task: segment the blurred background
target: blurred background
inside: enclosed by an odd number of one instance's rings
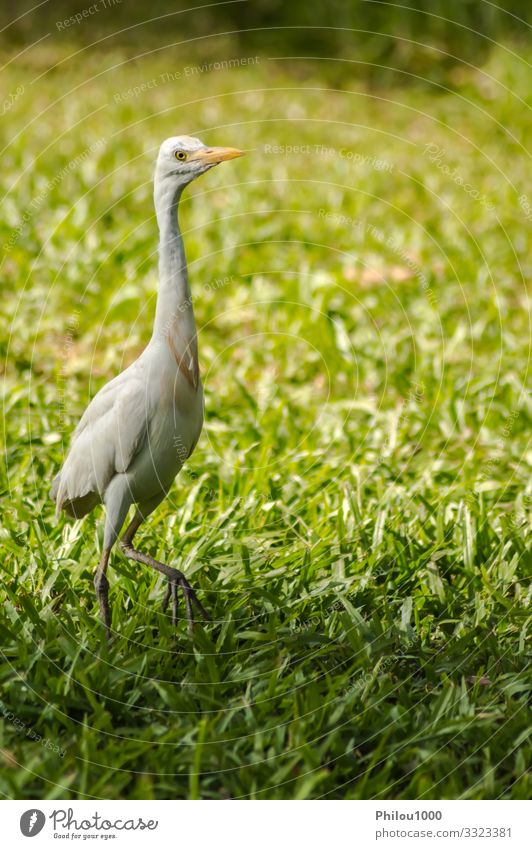
[[[102,0],[95,4],[62,0],[34,5],[24,0],[12,15],[9,4],[4,4],[0,14],[3,46],[27,45],[44,36],[61,41],[65,39],[104,50],[120,48],[132,55],[161,48],[161,39],[167,45],[174,43],[200,57],[219,56],[220,51],[230,50],[232,55],[257,51],[270,55],[341,58],[357,62],[349,72],[379,82],[407,82],[405,75],[440,81],[465,61],[481,66],[497,42],[510,39],[519,43],[529,39],[530,4],[523,0],[510,0],[497,4],[481,0],[410,0],[397,4],[374,0],[321,0],[311,3],[300,0],[288,3],[277,0],[238,0],[207,4],[199,2],[181,3],[157,0],[148,3],[134,3],[129,0]],[[58,29],[58,23],[96,6],[83,17],[83,27],[76,23]],[[325,68],[320,72],[336,78],[344,76],[342,70]]]

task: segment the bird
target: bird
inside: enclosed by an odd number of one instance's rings
[[[179,592],[184,596],[189,633],[193,633],[193,608],[206,620],[209,616],[183,573],[137,549],[133,543],[139,527],[165,498],[179,471],[195,449],[203,426],[204,400],[199,368],[197,333],[183,241],[178,220],[178,206],[184,189],[196,178],[223,162],[243,155],[243,151],[230,147],[209,147],[199,139],[184,135],[167,138],[160,146],[154,173],[154,202],[159,235],[159,282],[152,336],[139,357],[121,373],[101,388],[90,402],[76,427],[62,468],[53,480],[50,495],[56,505],[56,516],[62,511],[71,518],[80,519],[102,503],[106,512],[101,556],[94,575],[94,587],[107,639],[111,637],[111,615],[107,572],[111,552],[117,540],[124,556],[152,568],[166,577],[167,586],[162,605],[164,612],[172,599],[172,623],[177,624],[179,613]],[[119,536],[132,505],[134,513],[124,533]]]

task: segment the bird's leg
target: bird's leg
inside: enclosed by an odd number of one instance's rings
[[[101,617],[105,626],[107,639],[111,636],[110,626],[111,628],[111,616],[108,598],[109,587],[109,583],[106,575],[106,571],[110,554],[110,548],[105,548],[102,553],[99,565],[94,578],[94,584],[99,605]]]
[[[126,530],[119,543],[121,549],[127,557],[137,562],[150,566],[166,576],[168,580],[168,585],[163,602],[163,612],[166,609],[171,596],[172,600],[172,621],[174,625],[177,621],[178,613],[178,591],[181,587],[185,600],[189,632],[191,633],[194,620],[192,614],[193,604],[206,621],[210,618],[183,573],[134,548],[132,542],[134,536],[143,519],[142,515],[136,514]]]

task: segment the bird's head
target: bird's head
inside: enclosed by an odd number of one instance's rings
[[[199,140],[188,136],[178,136],[165,139],[160,148],[156,166],[156,179],[172,180],[177,185],[184,186],[202,174],[220,163],[243,155],[243,151],[228,147],[209,147]]]

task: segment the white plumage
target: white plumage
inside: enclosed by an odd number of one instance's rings
[[[132,539],[140,524],[163,499],[187,457],[191,454],[199,438],[203,421],[203,393],[199,372],[197,336],[183,244],[177,221],[177,210],[182,191],[189,182],[222,161],[242,155],[234,148],[209,148],[197,139],[184,136],[168,139],[161,145],[155,170],[154,197],[159,233],[159,290],[152,338],[144,351],[133,364],[103,387],[91,401],[74,432],[71,446],[63,466],[53,483],[51,493],[57,508],[76,518],[82,517],[100,503],[105,503],[106,517],[102,557],[94,580],[102,617],[109,635],[111,622],[106,571],[110,553],[132,504],[137,505],[136,513],[121,540],[121,548],[128,557],[151,566],[168,577],[168,588],[163,604],[164,610],[172,596],[173,620],[177,619],[178,587],[182,587],[190,626],[192,619],[192,604],[206,614],[182,573],[133,548]]]

